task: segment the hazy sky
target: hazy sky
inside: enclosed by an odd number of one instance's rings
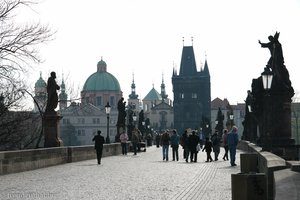
[[[241,103],[246,99],[247,89],[251,89],[251,80],[260,76],[270,56],[269,50],[261,48],[257,41],[268,42],[268,36],[279,31],[286,66],[289,71],[292,85],[296,91],[300,91],[300,80],[299,76],[300,60],[299,48],[300,44],[300,0],[194,0],[90,0],[86,1],[72,0],[43,0],[40,4],[33,7],[34,13],[30,10],[21,13],[27,21],[39,21],[44,24],[48,24],[52,29],[57,31],[55,39],[40,49],[45,62],[36,68],[32,76],[33,84],[39,77],[40,70],[45,81],[51,71],[57,71],[58,81],[61,81],[62,73],[70,77],[65,83],[79,85],[81,90],[86,79],[97,70],[96,66],[102,56],[107,65],[108,72],[112,73],[119,81],[126,100],[130,92],[133,72],[135,76],[136,90],[142,100],[153,86],[159,91],[163,73],[168,95],[173,99],[171,78],[174,65],[179,70],[183,44],[182,37],[185,37],[184,46],[192,45],[191,38],[192,37],[197,66],[199,71],[204,62],[206,54],[211,77],[211,92],[212,98],[228,98],[231,104]]]

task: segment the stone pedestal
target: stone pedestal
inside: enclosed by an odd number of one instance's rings
[[[44,142],[44,146],[45,148],[50,147],[56,147],[63,146],[63,142],[62,141],[59,137],[60,136],[59,125],[59,120],[63,117],[59,116],[56,112],[46,112],[43,117],[43,131],[45,140]]]
[[[232,196],[232,200],[266,200],[267,198],[267,182],[266,175],[262,173],[254,173],[250,174],[246,173],[240,173],[238,174],[232,174],[231,176]]]

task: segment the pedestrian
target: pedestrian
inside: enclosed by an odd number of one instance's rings
[[[168,156],[169,146],[170,140],[169,131],[167,130],[162,134],[161,139],[162,150],[163,156],[163,160],[164,160],[168,161]]]
[[[127,155],[127,147],[128,135],[125,131],[124,129],[120,135],[120,140],[122,149],[122,153],[123,155]]]
[[[202,129],[203,128],[200,128],[199,137],[200,148],[202,149],[203,145],[204,135]]]
[[[175,161],[175,155],[176,157],[176,161],[180,160],[179,159],[178,152],[179,144],[179,140],[180,140],[179,136],[176,131],[177,130],[173,130],[173,133],[170,139],[171,143],[172,151],[172,160]]]
[[[159,148],[160,142],[160,134],[158,133],[156,133],[155,142],[156,140],[156,147]]]
[[[223,148],[224,146],[225,153],[223,157],[224,162],[226,160],[228,160],[228,150],[227,137],[228,131],[229,130],[225,129],[224,128],[222,137],[223,143]]]
[[[140,138],[139,140],[139,131],[136,127],[133,131],[132,138],[132,146],[134,154],[135,155],[137,155],[137,149]]]
[[[188,140],[190,155],[190,162],[197,162],[197,155],[198,151],[197,150],[197,146],[199,142],[199,137],[197,136],[195,131],[192,131],[192,133],[188,138],[190,139]]]
[[[97,156],[97,160],[99,165],[101,164],[101,160],[102,156],[103,145],[105,141],[104,142],[104,137],[100,135],[101,133],[100,129],[99,131],[98,129],[97,133],[92,140],[93,141],[95,141],[95,148]]]
[[[202,148],[202,153],[205,149],[207,155],[207,159],[206,162],[212,162],[213,160],[211,156],[212,147],[212,143],[209,139],[209,137],[206,137],[205,145],[203,149]]]
[[[187,138],[188,137],[187,130],[185,130],[180,139],[180,143],[183,149],[183,158],[186,159],[186,154],[188,153]]]
[[[235,159],[236,161],[236,149],[238,142],[238,134],[237,132],[238,130],[236,126],[233,126],[231,131],[232,132],[228,133],[227,138],[227,142],[230,154],[230,160],[231,166],[236,166]]]
[[[215,160],[216,161],[218,161],[218,156],[220,152],[220,138],[218,134],[218,132],[216,129],[215,132],[211,137],[212,145],[213,145],[213,149]]]

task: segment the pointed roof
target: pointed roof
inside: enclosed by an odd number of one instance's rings
[[[179,76],[186,76],[195,75],[197,73],[197,69],[196,64],[194,53],[193,46],[184,46],[182,52],[181,62],[180,67],[180,71]]]
[[[143,101],[147,100],[145,101],[161,100],[162,100],[162,98],[160,94],[156,91],[154,87],[150,90],[150,91],[145,97],[143,100]]]
[[[205,62],[203,71],[206,75],[210,75],[208,66],[207,61],[207,59],[205,59]]]

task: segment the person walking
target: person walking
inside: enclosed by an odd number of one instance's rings
[[[134,154],[135,155],[137,155],[137,148],[139,141],[139,131],[136,127],[133,131],[132,138],[132,146]]]
[[[228,160],[228,148],[227,139],[228,131],[229,130],[225,129],[224,128],[222,138],[223,142],[223,146],[225,151],[225,153],[223,157],[224,162],[226,160]]]
[[[203,128],[200,128],[199,137],[200,148],[202,149],[203,146],[204,136],[202,129]]]
[[[124,129],[120,135],[120,140],[122,149],[122,153],[123,155],[127,155],[127,147],[128,135],[125,131]]]
[[[212,162],[213,160],[211,156],[212,147],[212,143],[209,139],[209,137],[206,137],[205,145],[203,149],[202,148],[202,153],[205,149],[207,155],[207,159],[206,162]]]
[[[156,133],[155,142],[156,140],[156,147],[159,148],[160,142],[160,134],[158,133]]]
[[[101,164],[101,160],[102,156],[103,145],[105,141],[104,142],[104,137],[100,135],[101,133],[100,129],[99,131],[98,129],[97,133],[92,140],[93,141],[95,141],[95,148],[97,156],[97,160],[99,165]]]
[[[161,143],[162,147],[163,159],[164,160],[168,161],[168,154],[169,148],[170,138],[168,130],[164,132],[161,137]]]
[[[218,161],[218,157],[220,152],[220,138],[218,134],[218,132],[216,129],[215,132],[212,136],[211,139],[213,147],[214,157],[215,157],[215,161]]]
[[[200,141],[199,142],[199,137],[197,136],[195,131],[192,131],[192,133],[189,137],[189,141],[188,141],[190,153],[190,162],[197,162],[197,155],[198,151],[197,150],[197,146]]]
[[[187,138],[188,136],[187,131],[187,130],[185,130],[180,139],[180,143],[183,149],[183,157],[185,160],[188,155],[188,148],[187,141],[188,143]]]
[[[179,159],[178,152],[179,144],[179,140],[180,140],[179,136],[176,131],[177,130],[173,130],[173,133],[170,139],[171,140],[172,154],[172,160],[175,161],[175,155],[176,157],[176,161],[180,160]]]
[[[238,130],[236,126],[233,126],[231,131],[227,136],[227,142],[230,154],[230,160],[231,166],[236,166],[235,159],[236,161],[236,149],[238,142],[238,134],[237,132]]]

